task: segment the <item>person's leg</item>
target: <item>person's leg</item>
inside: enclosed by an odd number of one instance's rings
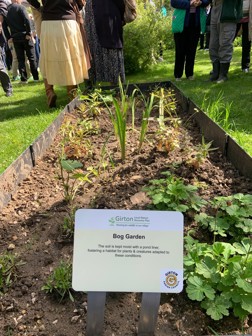
[[[202,34],[201,32],[199,41],[200,47],[199,49],[201,50],[204,49],[204,37],[205,37],[203,33]]]
[[[176,79],[180,79],[182,77],[184,69],[185,59],[185,31],[181,33],[176,33],[174,34],[175,48],[175,61],[174,72],[174,76]]]
[[[214,81],[218,79],[220,66],[219,53],[220,41],[219,43],[220,35],[220,18],[222,7],[221,3],[220,5],[213,5],[211,12],[210,32],[209,49],[209,53],[210,59],[212,63],[213,68],[210,77],[210,81]]]
[[[72,101],[77,95],[77,85],[71,85],[66,87],[67,89],[67,94],[70,101]]]
[[[2,49],[0,46],[0,80],[2,87],[5,92],[7,97],[12,95],[12,87],[11,83],[7,70],[3,61],[2,54]]]
[[[29,61],[30,67],[31,72],[34,80],[38,80],[39,78],[39,76],[37,68],[37,63],[36,59],[35,50],[34,44],[32,40],[30,40],[25,42],[25,47],[26,55]]]
[[[193,79],[195,59],[197,47],[200,36],[200,28],[198,27],[199,28],[194,27],[194,24],[191,24],[187,31],[186,46],[186,54],[185,73],[187,78],[189,79]]]
[[[48,85],[47,79],[44,78],[44,83],[47,99],[47,103],[49,108],[51,108],[56,107],[56,103],[57,97],[54,91],[53,85],[49,84]]]
[[[217,78],[217,83],[221,83],[227,80],[229,78],[227,77],[233,53],[233,42],[235,37],[236,29],[236,23],[227,22],[225,23],[221,23],[220,26],[220,46],[219,50],[220,68],[220,74],[218,80]]]
[[[14,45],[14,46],[16,53],[18,62],[18,66],[21,79],[21,82],[27,82],[27,75],[25,63],[25,50],[23,44],[23,42],[16,42],[15,40]]]
[[[242,59],[241,64],[242,70],[246,72],[249,70],[250,64],[250,57],[251,45],[251,41],[249,41],[248,30],[248,22],[244,22],[243,24],[242,22]]]

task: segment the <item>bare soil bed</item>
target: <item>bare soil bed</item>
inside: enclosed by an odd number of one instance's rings
[[[0,216],[0,253],[8,251],[17,255],[23,263],[17,270],[17,277],[13,279],[11,286],[0,296],[0,336],[81,336],[85,334],[87,307],[87,295],[83,293],[73,293],[75,301],[65,300],[60,303],[53,297],[41,290],[49,275],[62,259],[72,260],[73,241],[62,235],[62,225],[69,209],[64,199],[62,185],[57,177],[59,173],[58,161],[61,137],[60,132],[54,142],[27,178],[22,182],[16,194]],[[200,189],[200,196],[208,200],[218,195],[225,196],[237,193],[252,193],[252,181],[243,177],[222,156],[218,150],[209,152],[209,157],[196,169],[188,164],[188,155],[202,139],[198,128],[190,117],[182,113],[178,105],[177,113],[182,122],[179,128],[178,138],[180,145],[171,150],[158,147],[154,136],[157,124],[151,121],[144,145],[139,153],[136,149],[138,145],[139,133],[135,131],[129,131],[127,141],[127,153],[125,162],[120,161],[120,151],[117,139],[108,135],[113,129],[108,113],[104,111],[95,117],[99,130],[98,134],[89,135],[91,149],[80,159],[85,167],[98,165],[101,160],[101,153],[105,141],[107,157],[113,157],[114,167],[109,165],[95,178],[79,192],[74,202],[77,208],[122,209],[145,209],[150,201],[142,190],[150,180],[162,177],[161,173],[169,170],[190,185],[197,181],[208,186]],[[242,335],[242,327],[238,319],[230,316],[218,322],[212,321],[200,307],[199,303],[190,301],[185,292],[178,294],[162,294],[155,336],[188,335],[198,336],[211,334],[209,326],[221,334]],[[136,336],[141,302],[141,293],[107,293],[104,327],[104,336]],[[185,233],[196,226],[192,217],[185,216]],[[245,334],[252,334],[252,317],[243,325]],[[74,120],[81,110],[77,109],[65,117],[65,121]],[[136,128],[139,129],[141,115],[139,110],[136,114]],[[205,239],[202,232],[197,233]]]

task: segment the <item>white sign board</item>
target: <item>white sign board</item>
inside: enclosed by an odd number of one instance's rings
[[[76,212],[75,223],[73,267],[73,287],[76,291],[129,292],[174,293],[180,293],[183,288],[183,215],[179,212],[166,211],[116,210],[103,210],[81,209]]]

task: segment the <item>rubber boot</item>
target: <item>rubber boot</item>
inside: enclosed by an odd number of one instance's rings
[[[218,80],[217,78],[217,83],[222,83],[228,80],[228,77],[227,76],[230,65],[230,63],[220,63],[220,74]]]
[[[44,84],[46,92],[47,99],[47,103],[49,108],[53,108],[56,107],[56,103],[57,97],[54,91],[53,86],[53,85],[48,84],[47,79],[44,79]]]
[[[210,74],[210,81],[215,81],[219,78],[220,68],[220,64],[219,60],[217,60],[213,62],[212,65],[213,68]]]
[[[72,86],[67,86],[67,94],[70,102],[71,101],[75,98],[76,98],[77,94],[77,85],[70,85]]]

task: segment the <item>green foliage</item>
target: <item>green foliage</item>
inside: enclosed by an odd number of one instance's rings
[[[229,315],[231,311],[242,320],[252,313],[252,240],[249,238],[245,238],[239,243],[232,243],[216,242],[211,245],[204,243],[200,243],[189,236],[185,238],[186,244],[186,255],[184,258],[184,265],[186,284],[186,291],[190,299],[201,302],[201,306],[213,320],[219,320]]]
[[[171,30],[171,11],[168,11],[168,17],[163,17],[160,10],[158,10],[154,7],[139,0],[138,3],[138,18],[133,22],[124,26],[124,58],[126,74],[132,73],[140,71],[144,71],[150,67],[155,62],[159,55],[159,43],[161,42],[164,49],[169,47],[173,49],[173,36]]]
[[[197,169],[200,167],[209,156],[209,152],[212,151],[217,150],[217,148],[211,148],[213,140],[207,143],[206,144],[204,136],[202,136],[202,140],[201,144],[197,145],[195,148],[195,149],[191,155],[191,158],[186,162],[190,165]]]
[[[139,143],[138,151],[139,149],[139,152],[142,147],[148,128],[150,115],[154,106],[154,99],[155,97],[153,93],[151,93],[150,98],[149,96],[146,100],[144,97],[144,95],[142,95],[144,103],[144,107],[143,112],[141,126]]]
[[[74,234],[75,215],[75,213],[77,209],[76,207],[70,207],[69,211],[65,217],[61,228],[62,234],[63,237],[68,239],[72,239]]]
[[[91,176],[98,176],[98,171],[90,166],[85,173],[80,169],[83,167],[82,163],[76,160],[68,160],[63,157],[60,160],[60,172],[59,179],[62,184],[64,192],[64,197],[65,201],[71,203],[74,199],[77,193],[80,189],[83,186],[87,183],[93,183],[90,179]]]
[[[151,180],[149,185],[144,188],[147,193],[147,195],[151,198],[152,202],[151,208],[159,210],[168,210],[184,212],[191,210],[198,211],[207,203],[202,199],[197,194],[198,187],[191,185],[185,185],[183,179],[176,177],[169,172],[164,172],[165,178],[157,180]]]
[[[71,293],[72,287],[71,288],[72,274],[72,265],[69,263],[61,260],[59,264],[49,276],[45,284],[41,289],[46,292],[46,293],[51,294],[61,301],[69,297],[71,301],[75,301]]]
[[[15,280],[17,276],[17,271],[19,266],[23,265],[23,262],[15,255],[11,253],[7,252],[5,253],[0,255],[0,293],[5,291]]]
[[[241,194],[236,194],[231,196],[223,197],[216,197],[211,201],[209,203],[210,211],[215,215],[209,215],[205,213],[201,213],[195,216],[195,219],[197,223],[207,228],[216,235],[219,235],[223,237],[235,237],[236,240],[241,239],[244,235],[248,235],[252,233],[252,195],[248,194],[247,195]]]

